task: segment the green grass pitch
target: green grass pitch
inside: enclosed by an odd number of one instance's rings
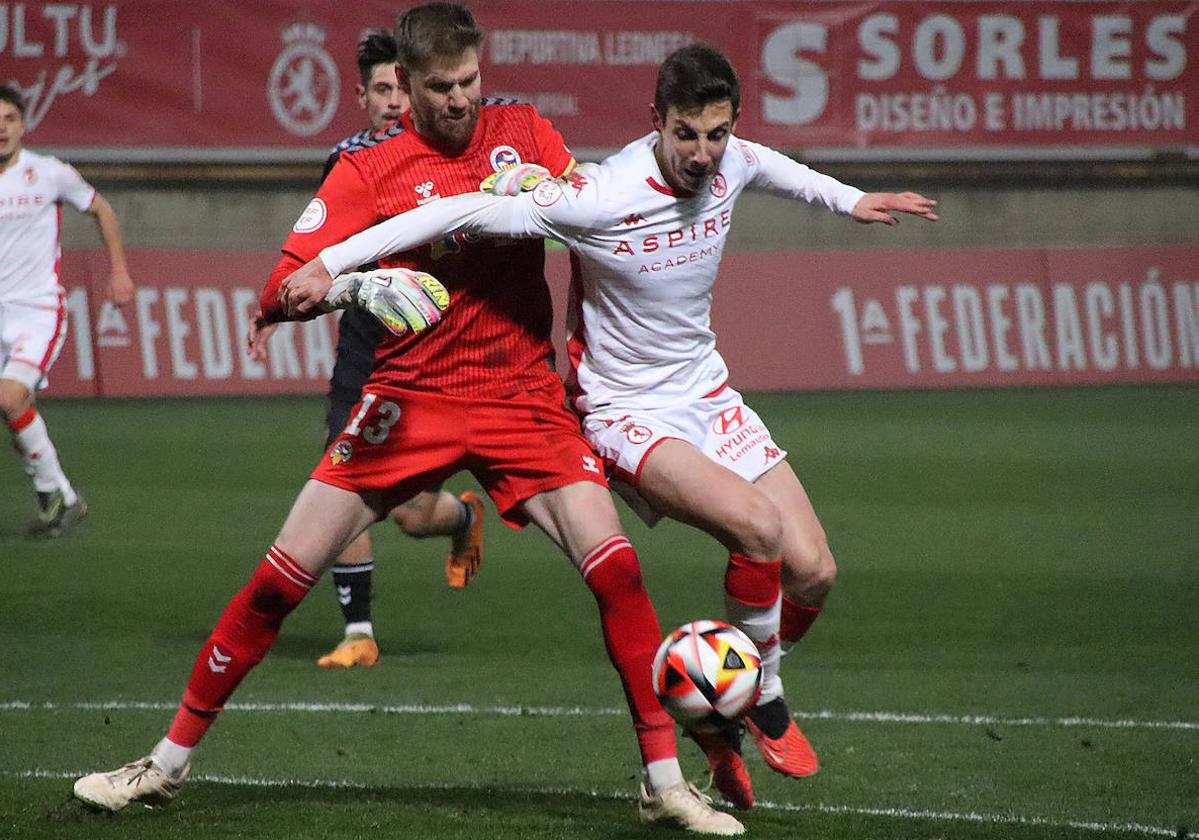
[[[540,533],[518,534],[488,519],[486,559],[477,582],[461,593],[444,587],[444,541],[413,542],[377,526],[376,622],[384,657],[375,669],[338,673],[318,671],[312,661],[340,637],[340,615],[326,581],[287,623],[274,650],[243,686],[196,755],[195,780],[169,808],[106,816],[87,812],[68,797],[71,779],[80,772],[113,767],[146,753],[165,729],[199,646],[225,603],[255,568],[318,453],[323,402],[317,398],[171,401],[56,401],[42,407],[67,469],[93,506],[80,532],[58,541],[32,542],[22,535],[33,500],[15,457],[0,462],[0,838],[17,838],[632,838],[652,834],[635,820],[636,750],[616,677],[604,655],[593,601],[571,567]],[[753,838],[1040,840],[1191,836],[1199,820],[1199,388],[1170,386],[1066,390],[750,395],[812,495],[839,561],[840,577],[826,614],[783,667],[790,702],[822,756],[823,771],[811,780],[783,780],[747,754],[761,805],[743,818]],[[622,511],[665,628],[720,613],[723,553],[714,541],[675,523],[647,531]],[[693,744],[680,743],[684,771],[699,777],[703,761]]]

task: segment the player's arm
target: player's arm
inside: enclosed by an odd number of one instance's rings
[[[123,238],[119,224],[114,211],[109,202],[100,194],[96,193],[86,213],[94,219],[108,256],[110,271],[108,294],[111,301],[119,306],[129,303],[133,299],[134,283],[129,273],[123,243]]]
[[[67,203],[95,220],[109,259],[110,269],[108,296],[116,305],[123,305],[133,299],[134,284],[129,275],[120,227],[112,207],[90,184],[86,182],[74,167],[56,160],[52,163],[51,176],[59,203]]]
[[[282,249],[281,259],[270,275],[260,296],[259,326],[285,320],[309,319],[321,313],[315,310],[303,313],[289,312],[279,299],[280,284],[296,269],[315,257],[320,250],[374,224],[376,202],[373,187],[351,160],[343,159],[338,162],[300,216]]]
[[[938,218],[932,210],[937,203],[916,193],[867,193],[797,162],[768,147],[738,138],[734,141],[742,146],[747,164],[751,170],[750,184],[774,194],[818,205],[837,213],[850,216],[861,223],[878,222],[893,225],[899,223],[889,212],[906,212],[935,222]]]
[[[300,316],[317,311],[329,294],[335,277],[357,266],[377,261],[388,255],[408,251],[458,232],[513,237],[519,235],[511,230],[516,200],[480,193],[446,197],[388,219],[341,242],[324,248],[316,259],[311,260],[286,278],[280,294],[280,302],[290,312]],[[541,236],[540,232],[526,235]]]
[[[378,260],[390,254],[405,252],[456,233],[515,238],[553,238],[570,245],[577,232],[588,229],[597,217],[598,201],[593,182],[575,172],[571,181],[549,180],[531,182],[532,189],[510,197],[481,193],[447,197],[395,216],[338,244],[323,249],[317,259],[310,262],[286,280],[286,304],[299,312],[308,312],[318,307],[328,294],[334,277],[355,266]],[[505,181],[492,187],[503,191]],[[580,167],[581,173],[591,167]]]

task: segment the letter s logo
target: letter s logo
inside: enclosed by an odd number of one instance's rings
[[[768,124],[801,125],[809,123],[821,116],[827,104],[829,88],[827,74],[819,65],[798,57],[799,52],[806,50],[824,54],[827,43],[827,28],[823,25],[804,22],[794,22],[780,27],[769,34],[762,44],[762,63],[765,72],[772,82],[793,92],[791,96],[780,96],[766,92],[762,97],[763,118]]]

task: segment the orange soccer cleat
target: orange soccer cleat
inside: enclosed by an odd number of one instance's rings
[[[740,752],[741,730],[737,725],[722,731],[698,731],[684,730],[686,735],[696,742],[704,752],[707,759],[712,784],[727,802],[735,808],[742,810],[750,810],[755,802],[751,779]]]
[[[746,718],[748,730],[767,764],[777,772],[794,777],[805,777],[814,775],[819,769],[818,757],[813,747],[791,717],[783,699],[779,697],[767,703],[756,706],[750,710]],[[777,738],[767,733],[777,733]]]
[[[349,634],[332,652],[321,657],[316,661],[319,668],[349,668],[357,666],[370,667],[377,663],[379,656],[379,648],[374,638],[368,635],[360,633]]]
[[[474,579],[483,560],[483,523],[485,511],[482,501],[474,492],[466,491],[459,496],[460,501],[469,507],[472,513],[470,525],[452,536],[451,549],[447,557],[446,566],[446,576],[449,587],[455,589],[463,589]]]

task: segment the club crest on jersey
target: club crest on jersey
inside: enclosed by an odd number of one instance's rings
[[[32,186],[37,183],[37,172],[31,167],[24,169],[23,178],[24,183],[28,186]]]
[[[497,172],[513,168],[522,163],[519,153],[513,147],[506,145],[502,145],[494,148],[490,154],[490,160],[493,170]]]
[[[710,184],[709,189],[712,195],[717,198],[722,198],[727,194],[728,190],[727,182],[722,173],[717,173]]]
[[[563,192],[561,183],[556,180],[546,180],[539,183],[532,192],[533,200],[538,206],[544,207],[548,207],[554,204],[563,197]]]
[[[637,445],[643,444],[652,438],[652,432],[644,426],[634,423],[629,423],[621,428],[630,443]]]
[[[338,442],[333,448],[330,453],[330,457],[332,464],[337,465],[350,460],[353,454],[353,448],[351,442],[342,440]]]
[[[442,198],[437,191],[433,181],[429,180],[419,184],[414,187],[414,191],[422,197],[417,200],[417,205],[421,205]]]
[[[327,207],[321,198],[313,198],[297,220],[293,227],[293,232],[302,234],[313,232],[322,227],[327,217]]]

